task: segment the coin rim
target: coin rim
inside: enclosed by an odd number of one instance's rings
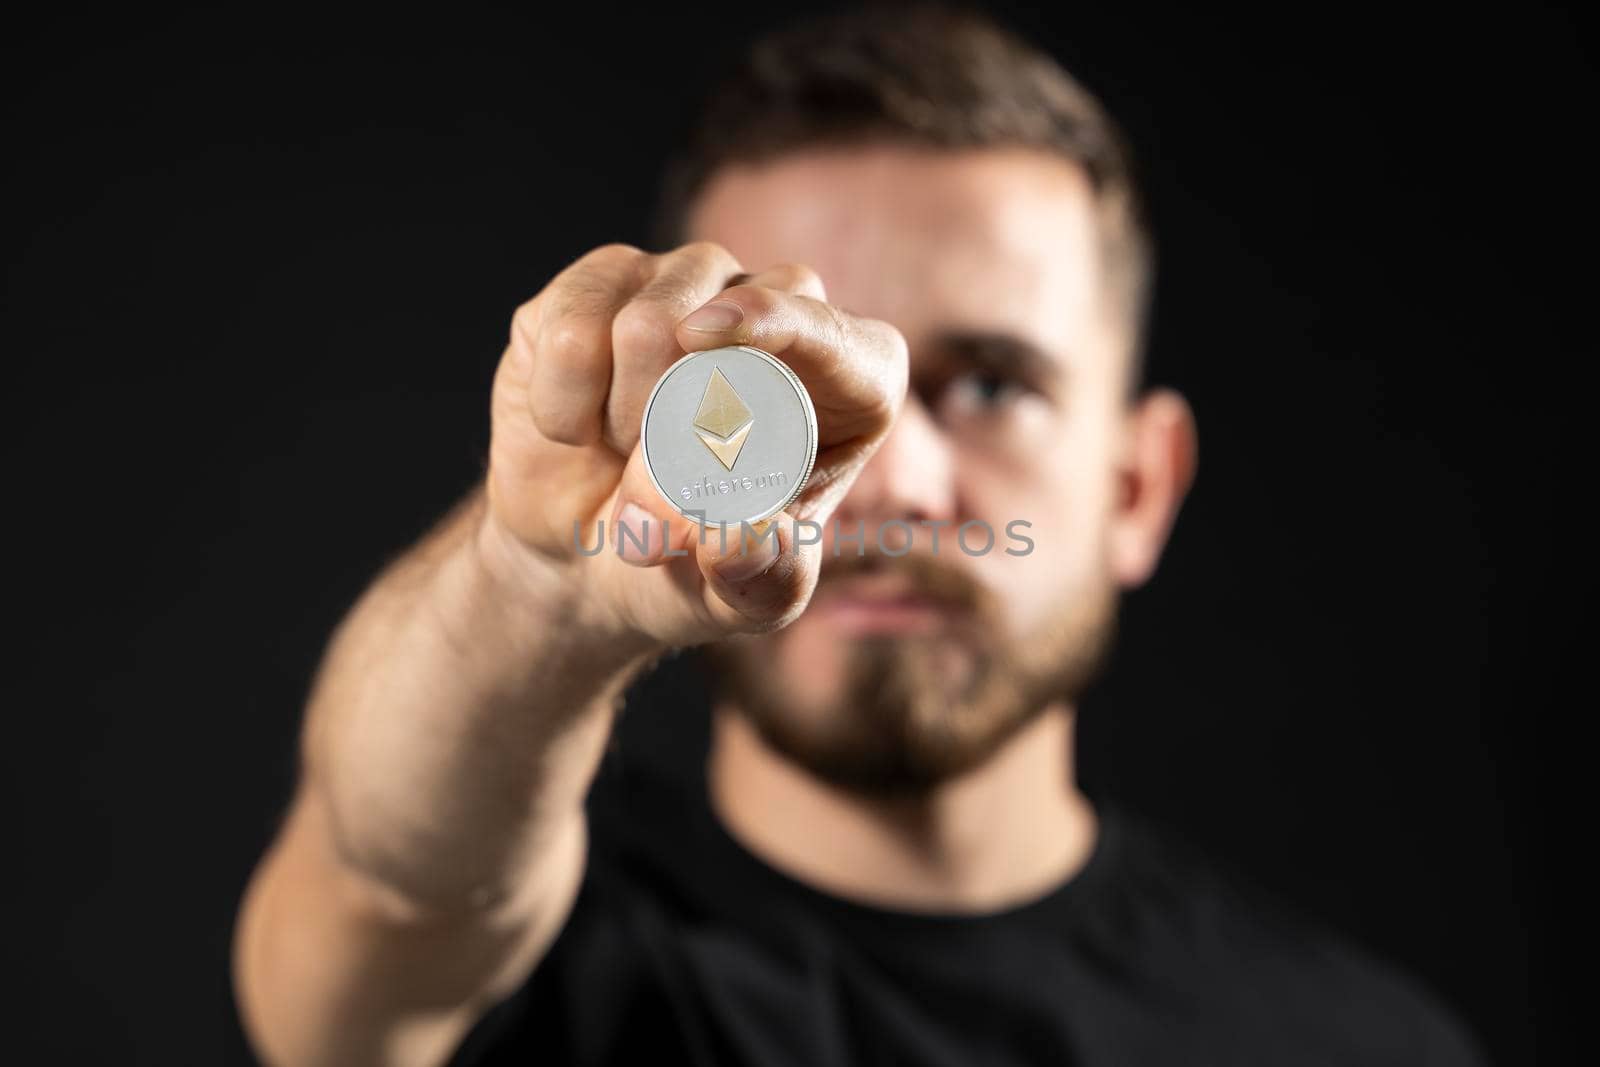
[[[786,508],[802,491],[814,467],[818,444],[818,430],[814,406],[808,392],[795,372],[775,355],[750,345],[736,344],[686,353],[666,369],[655,384],[646,402],[640,426],[640,443],[647,474],[660,495],[679,513],[697,525],[726,527],[736,525],[740,522],[757,523]],[[694,358],[709,353],[728,350],[740,350],[764,359],[783,374],[799,398],[805,417],[807,440],[806,459],[803,472],[795,481],[794,488],[774,506],[755,516],[730,521],[707,519],[703,522],[679,505],[676,499],[659,482],[650,459],[647,429],[651,411],[657,396],[664,385],[683,364]]]

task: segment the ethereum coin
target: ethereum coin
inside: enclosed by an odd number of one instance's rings
[[[808,392],[791,369],[768,352],[742,345],[693,352],[676,361],[659,379],[646,403],[641,432],[644,463],[657,489],[683,515],[703,525],[733,525],[767,518],[786,507],[800,492],[810,474],[817,450],[817,418]]]

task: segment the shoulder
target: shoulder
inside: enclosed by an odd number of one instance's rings
[[[1480,1066],[1488,1062],[1472,1032],[1444,1001],[1414,974],[1368,950],[1232,866],[1210,856],[1173,830],[1114,806],[1103,819],[1106,862],[1094,909],[1107,929],[1090,931],[1091,938],[1117,930],[1120,949],[1138,970],[1140,981],[1152,983],[1177,1003],[1256,1030],[1276,1028],[1322,1050],[1349,1053],[1353,1062]]]

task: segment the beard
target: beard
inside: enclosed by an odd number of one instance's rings
[[[801,700],[774,664],[795,670],[782,648],[791,631],[728,640],[705,649],[719,694],[752,724],[768,746],[817,777],[853,791],[878,795],[916,795],[980,765],[1055,701],[1075,702],[1101,669],[1116,633],[1117,599],[1113,582],[1100,573],[1063,588],[1051,617],[1028,634],[1015,634],[997,597],[966,570],[926,554],[869,554],[825,559],[816,595],[823,596],[831,583],[857,574],[900,571],[913,580],[917,590],[951,604],[953,624],[930,633],[858,635],[843,643],[843,677],[826,700]]]

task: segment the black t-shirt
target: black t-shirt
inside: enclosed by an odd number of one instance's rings
[[[1466,1029],[1420,985],[1363,954],[1127,811],[1100,804],[1101,832],[1087,864],[1065,884],[1038,900],[981,917],[903,913],[853,903],[816,890],[766,865],[730,836],[710,808],[704,786],[623,762],[606,763],[591,795],[591,857],[572,915],[548,954],[520,990],[486,1015],[458,1051],[453,1064],[518,1064],[1003,1065],[1369,1065],[1452,1067],[1486,1062]]]

